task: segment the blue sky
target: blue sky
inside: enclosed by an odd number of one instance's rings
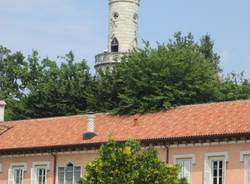
[[[107,45],[108,19],[108,0],[0,0],[0,45],[4,45],[14,51],[20,50],[26,54],[30,54],[32,49],[37,49],[42,57],[48,56],[52,58],[63,55],[70,50],[73,50],[77,58],[85,58],[93,72],[94,56],[106,49]],[[140,10],[139,40],[147,40],[152,43],[159,42],[165,42],[172,38],[173,34],[178,31],[185,33],[192,32],[197,40],[203,35],[209,33],[215,41],[215,48],[222,58],[221,66],[225,74],[229,72],[239,72],[244,70],[247,77],[250,78],[250,0],[147,0],[142,0]]]

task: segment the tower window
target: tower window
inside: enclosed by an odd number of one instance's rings
[[[136,22],[138,18],[138,14],[136,12],[133,17],[133,18]]]
[[[113,38],[112,42],[111,43],[111,52],[119,52],[119,43],[117,39],[118,38]]]
[[[118,12],[114,12],[113,15],[113,16],[114,19],[118,19],[119,15],[119,13]]]

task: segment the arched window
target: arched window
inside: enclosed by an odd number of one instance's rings
[[[80,177],[81,173],[81,167],[79,166],[74,166],[73,163],[69,162],[65,167],[59,167],[58,170],[58,184],[76,184],[78,181]]]
[[[113,38],[113,40],[111,42],[111,52],[119,52],[119,43],[117,39],[118,38]]]

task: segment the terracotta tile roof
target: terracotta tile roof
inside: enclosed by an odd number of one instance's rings
[[[143,115],[125,116],[114,116],[107,114],[95,114],[95,130],[96,136],[90,140],[83,140],[82,135],[86,130],[86,115],[40,119],[17,121],[1,123],[2,126],[9,126],[11,128],[0,135],[0,150],[14,148],[44,147],[49,146],[64,145],[105,142],[110,134],[114,140],[141,139],[173,138],[182,137],[186,137],[229,134],[246,133],[250,133],[250,100],[243,101],[238,101],[195,105],[181,106],[171,110],[154,113],[148,113]]]
[[[0,124],[0,136],[2,134],[10,128],[10,127],[3,125]],[[1,123],[1,122],[0,121],[0,123]]]

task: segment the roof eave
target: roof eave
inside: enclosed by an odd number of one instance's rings
[[[165,146],[179,144],[201,143],[210,142],[232,141],[245,140],[250,140],[250,132],[241,132],[243,133],[239,133],[217,134],[211,135],[189,136],[178,137],[166,138],[157,138],[143,139],[139,139],[143,146],[156,145],[163,145]],[[105,142],[98,142],[94,143],[84,143],[78,144],[58,145],[46,146],[36,147],[16,148],[4,149],[0,149],[0,156],[3,155],[19,155],[26,154],[45,153],[49,153],[53,154],[59,152],[75,151],[90,150],[94,150],[98,149],[101,145],[107,143]],[[122,143],[126,142],[126,140],[120,140],[116,142]]]

